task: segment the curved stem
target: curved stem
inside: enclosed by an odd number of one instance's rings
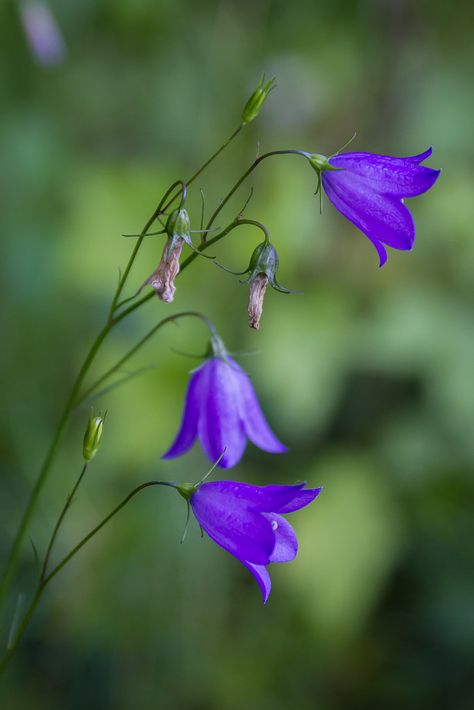
[[[242,218],[240,216],[235,219],[235,226],[245,225],[245,224],[254,226],[264,232],[265,238],[265,243],[271,243],[271,238],[268,230],[263,223],[252,219]]]
[[[77,553],[81,548],[105,526],[133,497],[146,488],[161,485],[175,488],[177,485],[171,482],[159,481],[150,481],[140,485],[133,490],[88,534],[57,564],[49,574],[41,578],[37,586],[35,593],[25,614],[6,650],[0,661],[0,674],[4,671],[7,665],[14,653],[33,615],[45,589],[50,582],[59,572]]]
[[[211,333],[216,330],[210,320],[203,314],[196,311],[185,311],[180,313],[169,316],[160,321],[130,350],[113,366],[97,379],[81,396],[76,402],[76,406],[80,405],[106,380],[112,375],[129,359],[160,329],[169,322],[173,322],[182,317],[195,317],[203,320],[210,329]]]
[[[177,185],[181,184],[181,190],[178,194],[185,191],[185,185],[181,180],[177,180],[170,186],[160,201],[157,207],[143,228],[135,245],[124,272],[119,280],[119,282],[112,301],[109,313],[109,320],[111,320],[115,311],[117,302],[124,287],[127,279],[137,255],[145,237],[152,224],[163,211],[163,207],[170,193],[174,190]]]
[[[78,543],[53,569],[45,578],[43,583],[45,587],[93,536],[94,537],[133,497],[146,488],[159,485],[177,488],[175,483],[163,481],[150,481],[141,484],[130,492],[111,512]]]
[[[306,157],[308,155],[304,151],[292,149],[288,149],[284,150],[276,150],[268,152],[258,157],[239,179],[220,203],[210,218],[206,227],[206,231],[211,228],[217,216],[240,186],[262,161],[271,156],[293,154],[300,155]]]
[[[86,472],[88,465],[87,461],[83,466],[80,474],[75,484],[67,497],[65,504],[59,516],[50,539],[46,552],[40,575],[40,583],[43,584],[45,579],[49,560],[59,530],[67,512],[73,500],[75,494]]]

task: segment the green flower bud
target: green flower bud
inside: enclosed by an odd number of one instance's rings
[[[88,422],[83,443],[83,456],[86,462],[88,463],[94,458],[98,451],[100,446],[103,432],[103,427],[105,416],[95,416],[91,415]]]
[[[275,88],[275,77],[274,77],[265,83],[265,76],[264,73],[257,87],[248,100],[242,113],[242,124],[245,125],[251,122],[257,117],[266,98],[273,88]]]

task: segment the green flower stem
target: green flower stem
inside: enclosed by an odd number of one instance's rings
[[[181,184],[181,190],[183,190],[183,185],[182,181],[175,181],[168,189],[160,201],[157,207],[143,228],[132,252],[126,267],[119,280],[111,305],[109,313],[109,320],[112,320],[118,300],[127,280],[129,274],[145,237],[154,222],[162,212],[164,204],[170,194],[178,184]]]
[[[36,506],[39,495],[43,487],[52,464],[67,421],[74,405],[85,377],[101,345],[113,326],[113,322],[108,322],[100,332],[88,353],[85,359],[70,393],[45,459],[35,483],[12,545],[2,577],[0,584],[0,606],[5,599],[11,578],[17,563],[22,543],[32,514]]]
[[[46,551],[40,575],[40,583],[44,582],[47,572],[48,564],[55,541],[63,521],[70,507],[74,497],[88,467],[87,461],[83,466],[80,474],[77,480],[68,496],[54,528]]]
[[[0,675],[2,674],[16,650],[19,643],[33,615],[46,588],[51,581],[88,541],[92,538],[137,494],[148,487],[161,485],[162,486],[177,487],[174,483],[162,481],[150,481],[140,485],[133,490],[91,531],[54,567],[50,573],[45,576],[41,576],[31,602],[11,640],[3,656],[0,660]],[[76,489],[82,479],[84,473],[84,469],[76,484]],[[62,517],[58,522],[62,522],[64,515]]]
[[[149,299],[149,296],[131,306],[115,318],[114,315],[118,300],[122,291],[144,238],[147,232],[161,211],[168,208],[174,199],[181,194],[181,190],[164,206],[169,193],[182,181],[176,181],[167,191],[154,212],[145,225],[131,255],[125,270],[120,279],[113,297],[107,323],[100,332],[86,357],[74,384],[58,424],[46,456],[35,483],[15,536],[0,582],[0,609],[5,599],[13,573],[16,567],[22,543],[31,517],[35,509],[39,495],[44,485],[53,461],[65,427],[85,377],[100,347],[112,328],[143,303]],[[241,125],[209,159],[192,175],[187,184],[192,183],[229,144],[241,130]]]
[[[195,317],[203,320],[213,333],[214,327],[207,317],[200,313],[195,311],[184,311],[165,318],[159,322],[131,349],[113,366],[97,379],[81,396],[76,403],[76,407],[81,404],[97,390],[99,386],[111,376],[128,360],[160,329],[168,323],[173,322],[182,317]]]
[[[235,138],[237,136],[244,126],[242,123],[232,134],[216,151],[190,178],[186,181],[186,185],[188,186],[193,183],[202,172],[206,169]],[[164,211],[166,211],[180,194],[179,190],[170,200],[164,207]]]
[[[220,203],[210,218],[206,227],[206,231],[210,230],[217,216],[240,186],[262,161],[269,157],[277,155],[286,155],[291,154],[300,155],[307,158],[307,154],[303,151],[292,149],[287,149],[285,150],[276,150],[268,152],[258,157],[239,179]]]

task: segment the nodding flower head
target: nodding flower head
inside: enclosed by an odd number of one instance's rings
[[[188,214],[184,206],[172,211],[168,217],[165,229],[168,237],[163,249],[162,257],[158,266],[145,283],[151,285],[155,290],[159,298],[168,304],[173,301],[176,289],[175,281],[180,269],[180,258],[183,246],[185,242],[192,247],[190,232],[190,222]]]
[[[187,452],[198,437],[205,453],[211,461],[215,461],[225,451],[218,465],[225,468],[233,467],[239,462],[244,452],[248,439],[262,450],[272,453],[281,453],[287,450],[271,430],[263,414],[249,377],[238,364],[227,354],[223,341],[214,333],[211,339],[211,356],[197,370],[193,371],[187,389],[181,425],[174,442],[162,458],[174,458]]]
[[[257,246],[252,255],[247,269],[245,273],[249,273],[248,278],[242,283],[249,283],[249,302],[248,306],[249,324],[251,328],[258,330],[260,326],[260,321],[263,309],[263,301],[268,283],[274,289],[283,293],[293,293],[289,290],[280,285],[276,277],[279,266],[279,258],[276,250],[269,240],[265,239],[266,240]]]
[[[377,250],[381,267],[387,261],[386,246],[401,250],[412,250],[415,239],[415,225],[410,212],[404,203],[404,198],[417,196],[429,190],[439,177],[440,172],[420,164],[433,153],[430,148],[421,154],[404,158],[368,153],[341,153],[328,158],[318,154],[306,154],[311,165],[318,175],[318,191],[323,188],[328,198],[339,211],[368,237]]]
[[[305,484],[256,486],[236,481],[214,481],[195,486],[188,484],[176,487],[182,496],[188,501],[201,528],[213,541],[239,560],[255,577],[260,587],[265,604],[268,599],[271,589],[271,579],[266,566],[271,563],[290,562],[296,557],[298,549],[298,540],[292,527],[282,515],[291,513],[310,504],[321,492],[322,488],[306,489]]]

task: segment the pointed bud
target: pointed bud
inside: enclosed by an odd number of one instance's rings
[[[242,124],[245,125],[255,119],[258,115],[264,102],[268,95],[275,86],[275,77],[274,77],[265,83],[265,76],[264,73],[257,87],[248,100],[242,113]]]
[[[103,432],[103,427],[105,416],[95,416],[91,415],[88,422],[83,442],[83,456],[86,462],[88,463],[94,458],[98,451],[100,446]]]
[[[183,238],[177,235],[169,238],[165,244],[160,262],[157,268],[145,283],[151,285],[155,290],[159,298],[164,302],[169,303],[173,301],[176,288],[174,283],[180,269],[180,258],[184,242]]]

